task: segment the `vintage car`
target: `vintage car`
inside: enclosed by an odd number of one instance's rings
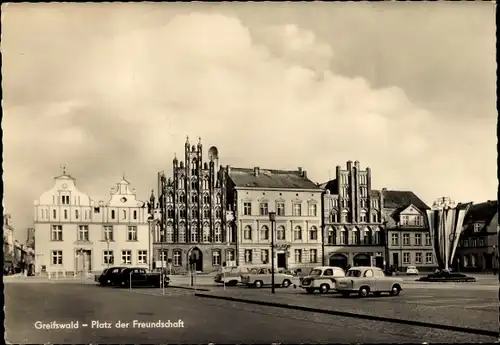
[[[406,270],[406,275],[419,275],[419,272],[417,268],[415,267],[417,266],[408,266]]]
[[[158,288],[162,287],[161,280],[163,276],[163,281],[165,288],[170,282],[170,278],[166,275],[164,275],[158,272],[147,272],[147,270],[143,268],[133,268],[126,268],[120,272],[114,281],[114,285],[116,285],[127,288],[131,287],[140,286],[149,286]]]
[[[313,267],[308,276],[301,278],[300,287],[304,289],[309,293],[314,293],[312,292],[318,291],[321,293],[326,293],[331,290],[335,289],[336,283],[336,278],[345,277],[345,272],[342,268],[338,267],[323,266]]]
[[[247,270],[240,267],[222,267],[219,271],[214,278],[214,282],[224,284],[228,286],[234,286],[241,282],[241,275],[247,272]]]
[[[386,276],[383,271],[383,270],[377,267],[354,267],[348,270],[345,277],[336,279],[336,290],[342,294],[342,296],[347,297],[351,294],[356,293],[361,297],[366,297],[372,293],[377,296],[384,292],[386,292],[394,296],[397,296],[403,288],[402,279],[393,277]]]
[[[99,275],[95,275],[94,278],[95,282],[99,283],[99,285],[104,286],[113,285],[113,281],[126,267],[111,267],[106,269]]]
[[[241,283],[251,287],[255,287],[260,288],[264,286],[272,285],[272,272],[270,268],[263,268],[259,269],[252,269],[247,273],[241,275]],[[274,280],[275,286],[280,286],[286,288],[292,285],[293,282],[297,280],[297,278],[290,274],[276,272],[274,275]]]

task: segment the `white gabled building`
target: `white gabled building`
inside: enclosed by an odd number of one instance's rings
[[[102,201],[96,202],[76,187],[74,178],[64,172],[61,176],[55,177],[55,185],[34,202],[34,218],[36,249],[35,260],[35,269],[37,273],[60,272],[67,275],[82,273],[99,272],[111,265],[126,265],[148,267],[150,258],[149,251],[150,236],[148,221],[148,210],[144,202],[137,200],[135,190],[130,188],[130,183],[123,178],[111,192],[110,200],[106,203]]]

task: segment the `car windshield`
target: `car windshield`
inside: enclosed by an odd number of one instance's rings
[[[416,269],[416,267],[414,266],[408,266],[408,269]]]
[[[360,277],[361,275],[361,271],[359,270],[350,270],[348,271],[346,276],[349,277]]]
[[[313,276],[320,276],[322,272],[320,269],[313,269],[312,271],[311,269],[310,275]]]

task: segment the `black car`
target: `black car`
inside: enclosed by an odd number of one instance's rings
[[[148,272],[143,268],[126,268],[121,271],[119,275],[115,276],[114,285],[118,285],[125,288],[142,286],[161,287],[161,280],[163,276],[164,287],[168,286],[170,281],[169,277],[158,272]]]
[[[115,278],[127,267],[112,267],[104,270],[101,275],[95,275],[95,281],[99,283],[102,286],[114,285]]]

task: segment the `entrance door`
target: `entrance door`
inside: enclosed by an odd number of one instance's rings
[[[90,250],[78,249],[76,250],[75,265],[75,272],[82,274],[84,274],[92,271],[92,251]]]
[[[277,253],[277,266],[278,268],[282,268],[286,269],[286,254],[284,253]]]
[[[197,272],[202,272],[203,270],[203,256],[201,250],[198,248],[193,248],[190,252],[188,256],[188,261],[190,265],[190,269],[193,269]]]
[[[393,253],[393,258],[392,263],[395,268],[398,268],[399,266],[399,253]]]
[[[85,272],[92,272],[92,254],[91,250],[86,250],[84,251],[85,263]]]

